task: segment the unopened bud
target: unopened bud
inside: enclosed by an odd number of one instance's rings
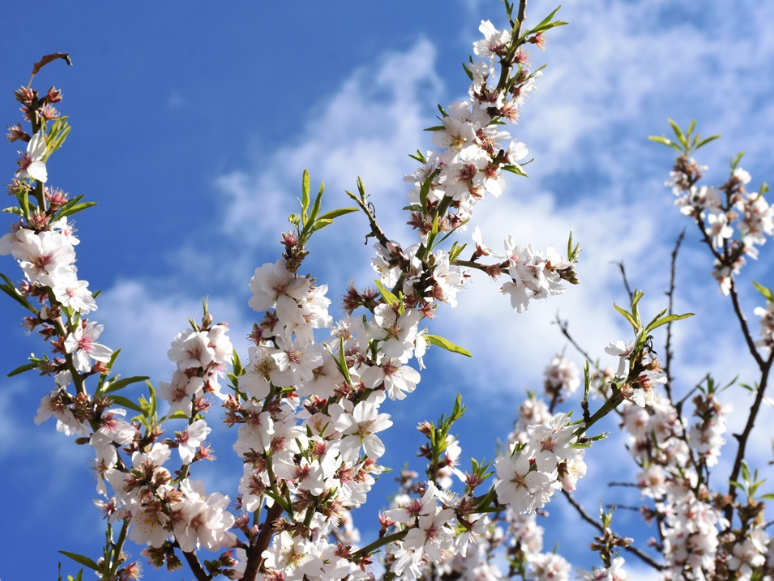
[[[45,99],[49,104],[53,104],[62,101],[62,94],[61,90],[51,87],[46,95]]]

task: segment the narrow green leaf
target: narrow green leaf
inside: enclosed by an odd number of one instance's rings
[[[664,136],[649,136],[649,140],[668,146],[682,153],[682,148],[676,143],[669,139]]]
[[[59,553],[64,555],[77,562],[78,563],[95,571],[100,572],[102,571],[97,564],[91,559],[85,556],[75,553],[60,550]]]
[[[747,462],[742,461],[741,465],[741,469],[743,480],[748,483],[750,482],[750,475],[749,468],[746,463]]]
[[[309,205],[310,199],[310,179],[308,170],[305,169],[303,173],[302,182],[302,198],[301,203],[302,211],[305,218],[306,216]]]
[[[386,302],[391,306],[395,306],[399,301],[397,297],[388,289],[382,284],[380,280],[375,280],[376,285]]]
[[[311,232],[315,232],[320,230],[332,224],[333,224],[333,220],[321,219],[320,219],[315,222],[313,228],[312,226]]]
[[[353,208],[342,208],[334,210],[327,212],[320,216],[320,219],[331,220],[344,215],[351,213],[358,212],[360,208]]]
[[[417,150],[416,154],[409,154],[409,157],[423,164],[426,163],[426,158],[422,153],[420,150]]]
[[[622,308],[618,306],[614,302],[614,308],[631,324],[636,332],[639,328],[639,327],[630,313]]]
[[[17,291],[15,287],[5,275],[0,274],[7,283],[0,285],[0,289],[10,297],[19,303],[23,307],[33,312],[37,312],[23,296]]]
[[[233,374],[236,376],[240,376],[244,374],[244,369],[241,362],[240,358],[236,349],[233,349],[232,354],[232,362]]]
[[[555,21],[535,28],[530,30],[529,33],[530,35],[544,32],[553,28],[561,26],[568,25],[568,22],[562,21]]]
[[[9,378],[31,370],[37,368],[39,364],[38,362],[34,362],[26,364],[19,367],[10,372],[6,377]]]
[[[105,394],[120,390],[127,386],[131,384],[148,380],[150,378],[147,376],[134,376],[122,379],[121,379],[111,383],[109,385],[103,392]]]
[[[755,288],[762,294],[767,301],[774,301],[774,295],[771,290],[765,287],[754,281],[752,283]]]
[[[442,348],[451,352],[460,354],[468,357],[472,357],[471,353],[463,347],[459,346],[444,338],[436,335],[427,334],[425,337],[426,341],[431,344]]]
[[[123,396],[113,395],[108,396],[113,402],[115,404],[126,408],[141,414],[143,413],[143,409],[137,404],[131,400]]]
[[[672,128],[674,133],[678,140],[683,146],[683,148],[687,148],[687,141],[683,132],[677,123],[671,119],[667,119]]]
[[[90,207],[97,205],[97,202],[83,202],[85,203],[78,204],[71,207],[66,210],[61,210],[58,215],[59,219],[60,218],[76,214]]]
[[[698,149],[711,142],[721,137],[721,135],[714,135],[697,142],[694,149],[698,150]]]
[[[558,7],[539,23],[533,30],[537,29],[551,22],[556,14],[559,10],[560,10],[561,6],[560,4]]]
[[[188,417],[183,410],[178,410],[173,413],[173,414],[166,416],[166,420],[188,419],[190,419]]]
[[[463,68],[465,72],[471,81],[473,80],[473,74],[468,67],[466,63],[462,63]]]
[[[313,223],[316,221],[321,209],[322,199],[325,187],[322,182],[318,193],[313,204],[313,206],[309,216],[309,222]]]
[[[646,329],[646,334],[655,329],[663,325],[671,322],[688,318],[694,316],[694,313],[687,313],[680,315],[674,314],[665,316],[658,320],[651,323]]]
[[[502,166],[502,169],[521,176],[524,177],[529,177],[527,173],[523,169],[520,165],[516,164],[508,164]]]
[[[687,137],[689,140],[695,128],[696,124],[696,120],[694,118],[689,125],[686,132],[687,133]]]

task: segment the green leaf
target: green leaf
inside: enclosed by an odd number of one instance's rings
[[[31,363],[25,364],[15,369],[9,373],[6,377],[9,378],[20,374],[33,369],[37,368],[39,364],[38,362],[33,362]]]
[[[459,346],[444,338],[436,335],[427,334],[425,337],[426,341],[431,344],[442,348],[448,351],[471,357],[473,356],[469,351],[460,346]]]
[[[321,209],[322,199],[325,187],[322,182],[318,193],[313,204],[313,206],[309,216],[309,222],[315,223]]]
[[[188,417],[183,410],[177,410],[177,411],[170,415],[166,416],[166,420],[188,419],[190,419]]]
[[[614,308],[631,324],[636,332],[639,328],[633,317],[629,312],[618,306],[614,302]]]
[[[351,213],[359,211],[359,208],[339,208],[341,209],[334,210],[327,212],[320,216],[320,220],[332,220],[338,217]]]
[[[77,562],[78,563],[95,571],[99,572],[103,571],[99,567],[94,561],[87,557],[79,554],[60,550],[59,553],[64,555]]]
[[[738,166],[742,158],[745,154],[745,152],[739,152],[735,158],[731,158],[730,162],[731,170],[732,172],[737,169]]]
[[[437,176],[440,171],[441,170],[437,169],[425,179],[420,189],[420,203],[423,210],[427,212],[427,199],[432,181]]]
[[[556,21],[543,25],[544,26],[539,26],[529,31],[529,34],[536,34],[544,32],[551,29],[555,27],[563,26],[568,24],[568,22],[562,21]]]
[[[311,232],[315,232],[320,230],[332,224],[334,220],[321,218],[316,221],[311,229]]]
[[[148,380],[150,378],[147,376],[134,376],[122,379],[121,379],[108,384],[108,386],[103,392],[105,394],[120,390],[127,386],[131,384]]]
[[[747,462],[742,461],[741,465],[741,469],[743,480],[747,483],[751,482],[749,468],[746,463]]]
[[[236,349],[233,349],[232,354],[232,362],[233,374],[236,376],[240,376],[244,374],[244,369],[241,362],[240,358]]]
[[[665,316],[657,320],[655,320],[649,324],[645,331],[646,334],[655,329],[663,325],[671,322],[688,318],[694,316],[694,313],[688,313],[680,315],[673,314]]]
[[[680,152],[684,150],[676,143],[669,139],[664,136],[649,136],[649,140],[668,146]]]
[[[719,135],[714,135],[704,139],[697,142],[694,148],[696,150],[713,141],[720,138],[722,136],[718,134]]]
[[[552,22],[554,17],[561,7],[560,5],[537,25],[533,29],[526,31],[525,35],[534,33],[539,29]]]
[[[667,119],[672,128],[675,135],[680,143],[682,144],[684,149],[688,148],[687,147],[687,141],[685,136],[683,132],[677,123],[671,119]]]
[[[449,254],[449,262],[452,263],[456,260],[466,247],[467,243],[460,245],[456,240],[451,247]]]
[[[521,176],[524,177],[529,177],[527,173],[523,169],[520,165],[516,164],[508,164],[502,166],[502,169]]]
[[[108,396],[113,402],[115,404],[126,408],[139,413],[143,413],[143,409],[137,404],[131,400],[123,396],[113,395]]]
[[[308,170],[305,169],[303,173],[302,182],[302,196],[301,203],[302,211],[305,218],[306,216],[309,205],[310,199],[310,179]]]
[[[8,277],[0,273],[0,277],[5,281],[5,284],[0,285],[0,289],[25,308],[37,314],[37,310],[33,308],[30,304],[17,290]]]
[[[754,281],[752,283],[755,288],[762,294],[767,301],[774,301],[774,295],[771,290],[765,287]]]
[[[58,215],[58,218],[60,218],[78,213],[90,207],[97,205],[97,202],[86,202],[79,204],[75,205],[65,210],[65,209],[61,210]]]
[[[471,81],[473,80],[473,74],[468,67],[466,63],[463,63],[462,65],[465,72]]]
[[[398,298],[389,290],[382,284],[380,280],[375,280],[375,283],[385,301],[391,306],[396,306],[399,302]]]
[[[17,195],[17,198],[24,216],[29,218],[30,213],[28,192],[25,188],[25,191]]]
[[[426,158],[419,149],[416,154],[409,154],[409,157],[423,164],[426,163]]]

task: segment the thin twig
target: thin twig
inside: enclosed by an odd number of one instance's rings
[[[676,267],[677,256],[686,231],[685,227],[678,237],[674,248],[671,255],[670,286],[666,294],[668,298],[668,314],[672,316],[675,289]],[[672,402],[672,386],[671,363],[673,355],[671,345],[672,333],[671,335],[672,321],[670,321],[666,328],[665,363],[663,368],[667,379],[665,386],[666,392],[671,404]]]
[[[557,314],[555,323],[559,326],[561,332],[565,337],[573,346],[586,360],[590,362],[594,361],[591,357],[574,339],[570,334],[568,328],[568,322],[560,319],[558,314]]]
[[[590,524],[601,533],[605,534],[605,529],[601,524],[591,517],[582,505],[566,490],[562,489],[562,492],[569,502],[577,511],[583,520]],[[657,562],[651,557],[638,548],[630,545],[622,547],[635,555],[648,565],[659,571],[665,570],[665,566]],[[617,539],[621,539],[618,535],[612,534]]]
[[[625,267],[623,261],[617,262],[613,260],[613,264],[616,264],[619,268],[621,272],[622,279],[626,290],[629,297],[630,302],[633,301],[633,293],[629,285],[625,270]]]

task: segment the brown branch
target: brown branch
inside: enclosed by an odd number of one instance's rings
[[[582,519],[598,530],[601,534],[605,534],[605,529],[601,524],[591,517],[582,505],[574,498],[572,494],[563,489],[562,492],[569,502],[578,512]],[[644,562],[658,571],[664,570],[665,566],[657,562],[651,557],[641,550],[633,546],[622,545],[624,549],[634,554]],[[612,534],[617,539],[622,539],[618,535]]]
[[[211,581],[212,577],[204,570],[197,557],[195,551],[190,552],[182,552],[189,566],[197,581]]]
[[[761,378],[754,403],[751,407],[747,422],[744,430],[741,435],[734,434],[738,441],[739,445],[732,472],[729,478],[730,481],[734,482],[738,481],[742,463],[744,459],[747,442],[751,432],[765,394],[770,370],[774,359],[774,349],[768,357],[761,370]],[[730,483],[728,494],[731,500],[724,510],[724,516],[729,522],[730,527],[733,514],[733,502],[736,498],[738,488]]]
[[[673,306],[675,289],[676,267],[677,256],[686,231],[684,228],[678,237],[674,248],[671,255],[670,286],[666,294],[668,298],[668,315],[673,314]],[[665,361],[664,370],[667,380],[665,386],[666,392],[671,403],[673,403],[672,396],[672,386],[671,363],[673,355],[671,345],[672,335],[671,331],[672,325],[672,320],[667,325],[666,330]]]
[[[619,267],[621,274],[623,283],[627,292],[630,302],[634,301],[633,300],[633,293],[628,282],[623,261],[618,262],[614,261],[612,262]]]
[[[247,551],[247,561],[244,573],[242,577],[244,581],[255,581],[258,573],[263,564],[262,553],[267,549],[272,536],[274,521],[282,515],[284,509],[276,502],[269,509],[265,520],[256,539],[250,545]]]
[[[565,337],[582,356],[591,364],[594,360],[590,356],[574,339],[570,334],[568,328],[568,322],[560,319],[558,314],[557,314],[555,323],[559,326],[561,332]]]
[[[737,292],[735,286],[734,278],[731,278],[731,284],[729,293],[731,297],[735,313],[740,323],[746,343],[751,354],[762,371],[766,364],[756,348],[754,340],[749,330],[746,318],[741,309]]]

